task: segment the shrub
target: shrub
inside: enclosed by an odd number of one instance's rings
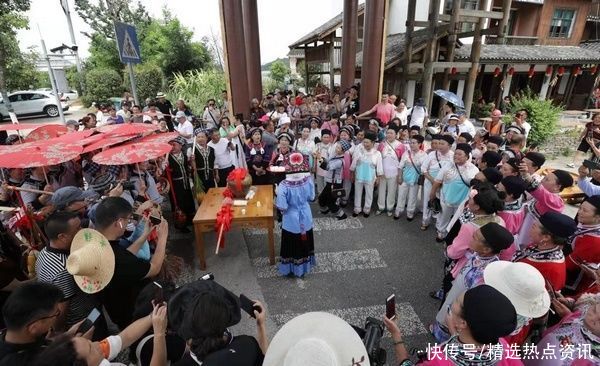
[[[116,97],[121,96],[123,92],[121,76],[114,70],[102,68],[88,70],[85,75],[85,93],[83,97],[83,102],[85,106],[90,106],[92,102],[101,103],[108,103],[111,97]]]
[[[163,89],[163,75],[161,69],[157,66],[150,63],[134,66],[134,73],[137,91],[137,95],[140,103],[145,104],[144,101],[148,98],[154,99],[157,93]],[[128,69],[126,69],[123,80],[124,90],[130,90],[131,88],[130,79]]]
[[[513,114],[517,111],[523,109],[527,110],[528,114],[528,121],[532,127],[528,137],[528,144],[533,143],[539,144],[544,142],[552,135],[556,132],[559,119],[563,108],[560,106],[553,105],[552,100],[540,100],[537,94],[533,93],[530,88],[518,93],[512,97],[511,110]]]
[[[216,98],[221,95],[221,91],[226,89],[225,75],[222,71],[212,70],[191,70],[184,74],[180,73],[174,73],[169,89],[166,94],[173,104],[179,99],[182,99],[195,114],[200,114],[209,98]]]

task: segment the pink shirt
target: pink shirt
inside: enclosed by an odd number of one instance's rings
[[[393,105],[389,103],[381,104],[383,103],[378,103],[376,106],[376,118],[378,118],[381,122],[382,126],[386,126],[393,117],[395,117],[395,109]]]

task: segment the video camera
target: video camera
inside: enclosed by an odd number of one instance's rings
[[[353,326],[354,330],[358,333],[364,344],[371,364],[373,366],[382,366],[386,364],[387,357],[387,353],[381,346],[381,341],[384,331],[384,326],[383,322],[372,317],[367,317],[364,328]]]

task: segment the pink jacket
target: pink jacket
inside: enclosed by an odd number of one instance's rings
[[[344,154],[343,162],[342,179],[345,180],[350,180],[351,176],[350,167],[352,163],[352,157],[349,151],[346,151]]]
[[[458,233],[451,245],[447,247],[447,256],[452,259],[457,260],[457,262],[451,272],[455,279],[467,262],[467,258],[466,254],[470,251],[470,244],[473,239],[473,235],[479,228],[487,223],[492,221],[504,226],[504,221],[498,216],[486,217],[478,220],[477,218],[473,221],[462,224]],[[511,250],[514,246],[501,252],[499,256],[503,261],[509,255],[504,252]],[[512,254],[508,257],[508,261],[514,253],[514,248]]]

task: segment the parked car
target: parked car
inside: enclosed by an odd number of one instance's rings
[[[68,91],[60,93],[61,100],[71,101],[74,100],[78,99],[79,97],[77,90],[68,90]],[[47,92],[53,94],[53,92],[52,88],[41,88],[37,90]]]
[[[44,114],[50,117],[55,117],[59,116],[59,112],[55,97],[51,93],[43,91],[17,91],[19,92],[10,93],[8,97],[16,115],[20,116],[37,115]],[[0,121],[8,117],[8,109],[0,96]],[[61,100],[61,107],[63,111],[67,111],[69,109],[69,105],[63,100]]]

